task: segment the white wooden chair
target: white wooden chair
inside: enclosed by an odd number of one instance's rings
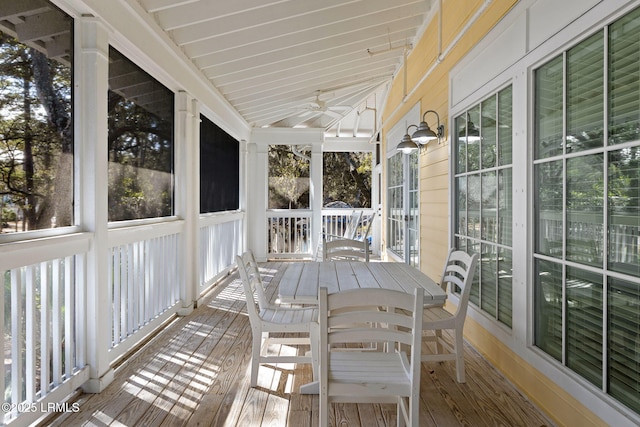
[[[361,288],[328,295],[327,287],[319,289],[320,329],[320,399],[319,426],[324,427],[329,426],[329,405],[333,402],[376,403],[397,403],[397,426],[419,426],[420,357],[423,302],[423,289],[417,289],[414,295],[394,290],[374,288]],[[368,345],[373,342],[379,343],[387,351],[354,350],[346,352],[340,348],[345,346],[356,348],[363,344]],[[371,306],[385,306],[385,310],[371,310]],[[404,351],[408,345],[410,349],[409,355]]]
[[[442,274],[438,283],[444,292],[447,292],[447,282],[444,280],[447,274],[447,270],[448,266],[451,261],[451,254],[457,250],[453,247],[449,252],[449,253],[445,262]],[[446,301],[442,301],[440,302],[436,302],[426,303],[423,308],[443,307]]]
[[[362,241],[351,239],[337,239],[335,240],[323,241],[323,255],[322,259],[325,261],[337,261],[341,260],[354,261],[360,261],[369,262],[369,245],[367,240]]]
[[[314,378],[317,379],[319,331],[317,308],[297,308],[281,307],[270,304],[266,296],[260,276],[258,266],[251,252],[247,252],[240,256],[236,257],[239,273],[242,280],[246,299],[246,304],[252,331],[251,387],[256,387],[258,371],[260,364],[290,363],[312,363]],[[311,349],[310,354],[300,355],[285,355],[269,354],[267,350],[270,344],[290,345],[294,346],[303,345],[310,345]],[[272,337],[273,333],[278,334],[278,337]],[[307,336],[300,337],[300,333]]]
[[[325,231],[324,230],[316,248],[315,261],[321,261],[324,259],[324,242],[328,241],[346,239],[355,239],[360,221],[363,213],[361,210],[353,210],[347,221],[342,235],[338,235]]]
[[[478,254],[470,255],[463,251],[455,250],[450,253],[443,278],[443,283],[449,285],[449,293],[456,292],[454,286],[458,287],[460,291],[459,303],[454,314],[441,307],[428,307],[424,309],[423,320],[423,342],[435,342],[435,353],[422,353],[422,361],[430,362],[437,361],[455,360],[457,381],[461,384],[465,382],[464,354],[463,341],[463,330],[469,299],[470,291],[478,260]],[[452,345],[442,338],[442,333],[444,329],[453,331],[454,339]],[[443,348],[448,351],[443,354]]]

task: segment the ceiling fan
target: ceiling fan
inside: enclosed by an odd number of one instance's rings
[[[317,92],[315,100],[307,103],[300,107],[303,111],[299,116],[302,117],[315,113],[320,113],[328,115],[335,118],[341,118],[348,112],[353,109],[353,107],[344,105],[328,106],[325,101],[321,101],[319,92],[318,94]]]

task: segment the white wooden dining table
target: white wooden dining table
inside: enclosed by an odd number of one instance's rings
[[[283,303],[310,304],[318,304],[318,291],[320,287],[327,287],[329,294],[356,288],[379,288],[399,290],[412,294],[417,287],[424,288],[424,304],[444,304],[446,297],[446,292],[433,280],[416,268],[405,263],[387,262],[366,262],[327,261],[323,262],[297,262],[288,264],[279,284],[279,301]]]
[[[279,289],[279,302],[283,303],[304,304],[318,304],[318,293],[320,287],[328,287],[328,293],[334,293],[350,289],[361,288],[381,288],[398,290],[413,294],[416,288],[420,287],[424,289],[424,302],[429,305],[444,304],[446,297],[446,292],[435,282],[416,268],[404,263],[380,262],[322,261],[324,262],[297,262],[289,263],[280,280]],[[319,394],[319,384],[317,380],[301,386],[300,394]]]

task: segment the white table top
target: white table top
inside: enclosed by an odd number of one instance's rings
[[[328,292],[332,293],[355,288],[380,288],[400,290],[413,294],[415,288],[419,286],[424,289],[424,303],[443,303],[446,299],[446,293],[440,286],[419,270],[405,263],[383,262],[340,262],[297,262],[289,264],[280,281],[279,290],[280,303],[293,303],[318,304],[318,289],[323,286],[328,288]]]

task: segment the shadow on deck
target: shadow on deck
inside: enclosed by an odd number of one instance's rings
[[[235,272],[223,280],[201,306],[191,314],[176,320],[117,369],[114,381],[100,394],[80,394],[77,400],[81,411],[62,415],[45,425],[64,426],[184,426],[318,426],[318,397],[298,394],[299,386],[311,380],[311,370],[308,364],[297,368],[284,364],[273,368],[261,366],[258,388],[249,388],[251,331],[240,280]],[[455,380],[455,367],[453,363],[422,363],[420,420],[420,426],[551,426],[551,422],[472,348],[466,344],[465,351],[467,382],[459,385]],[[332,412],[333,426],[396,426],[395,405],[335,404]],[[270,296],[276,294],[283,263],[271,262],[261,266]],[[297,351],[291,348],[280,351]]]

